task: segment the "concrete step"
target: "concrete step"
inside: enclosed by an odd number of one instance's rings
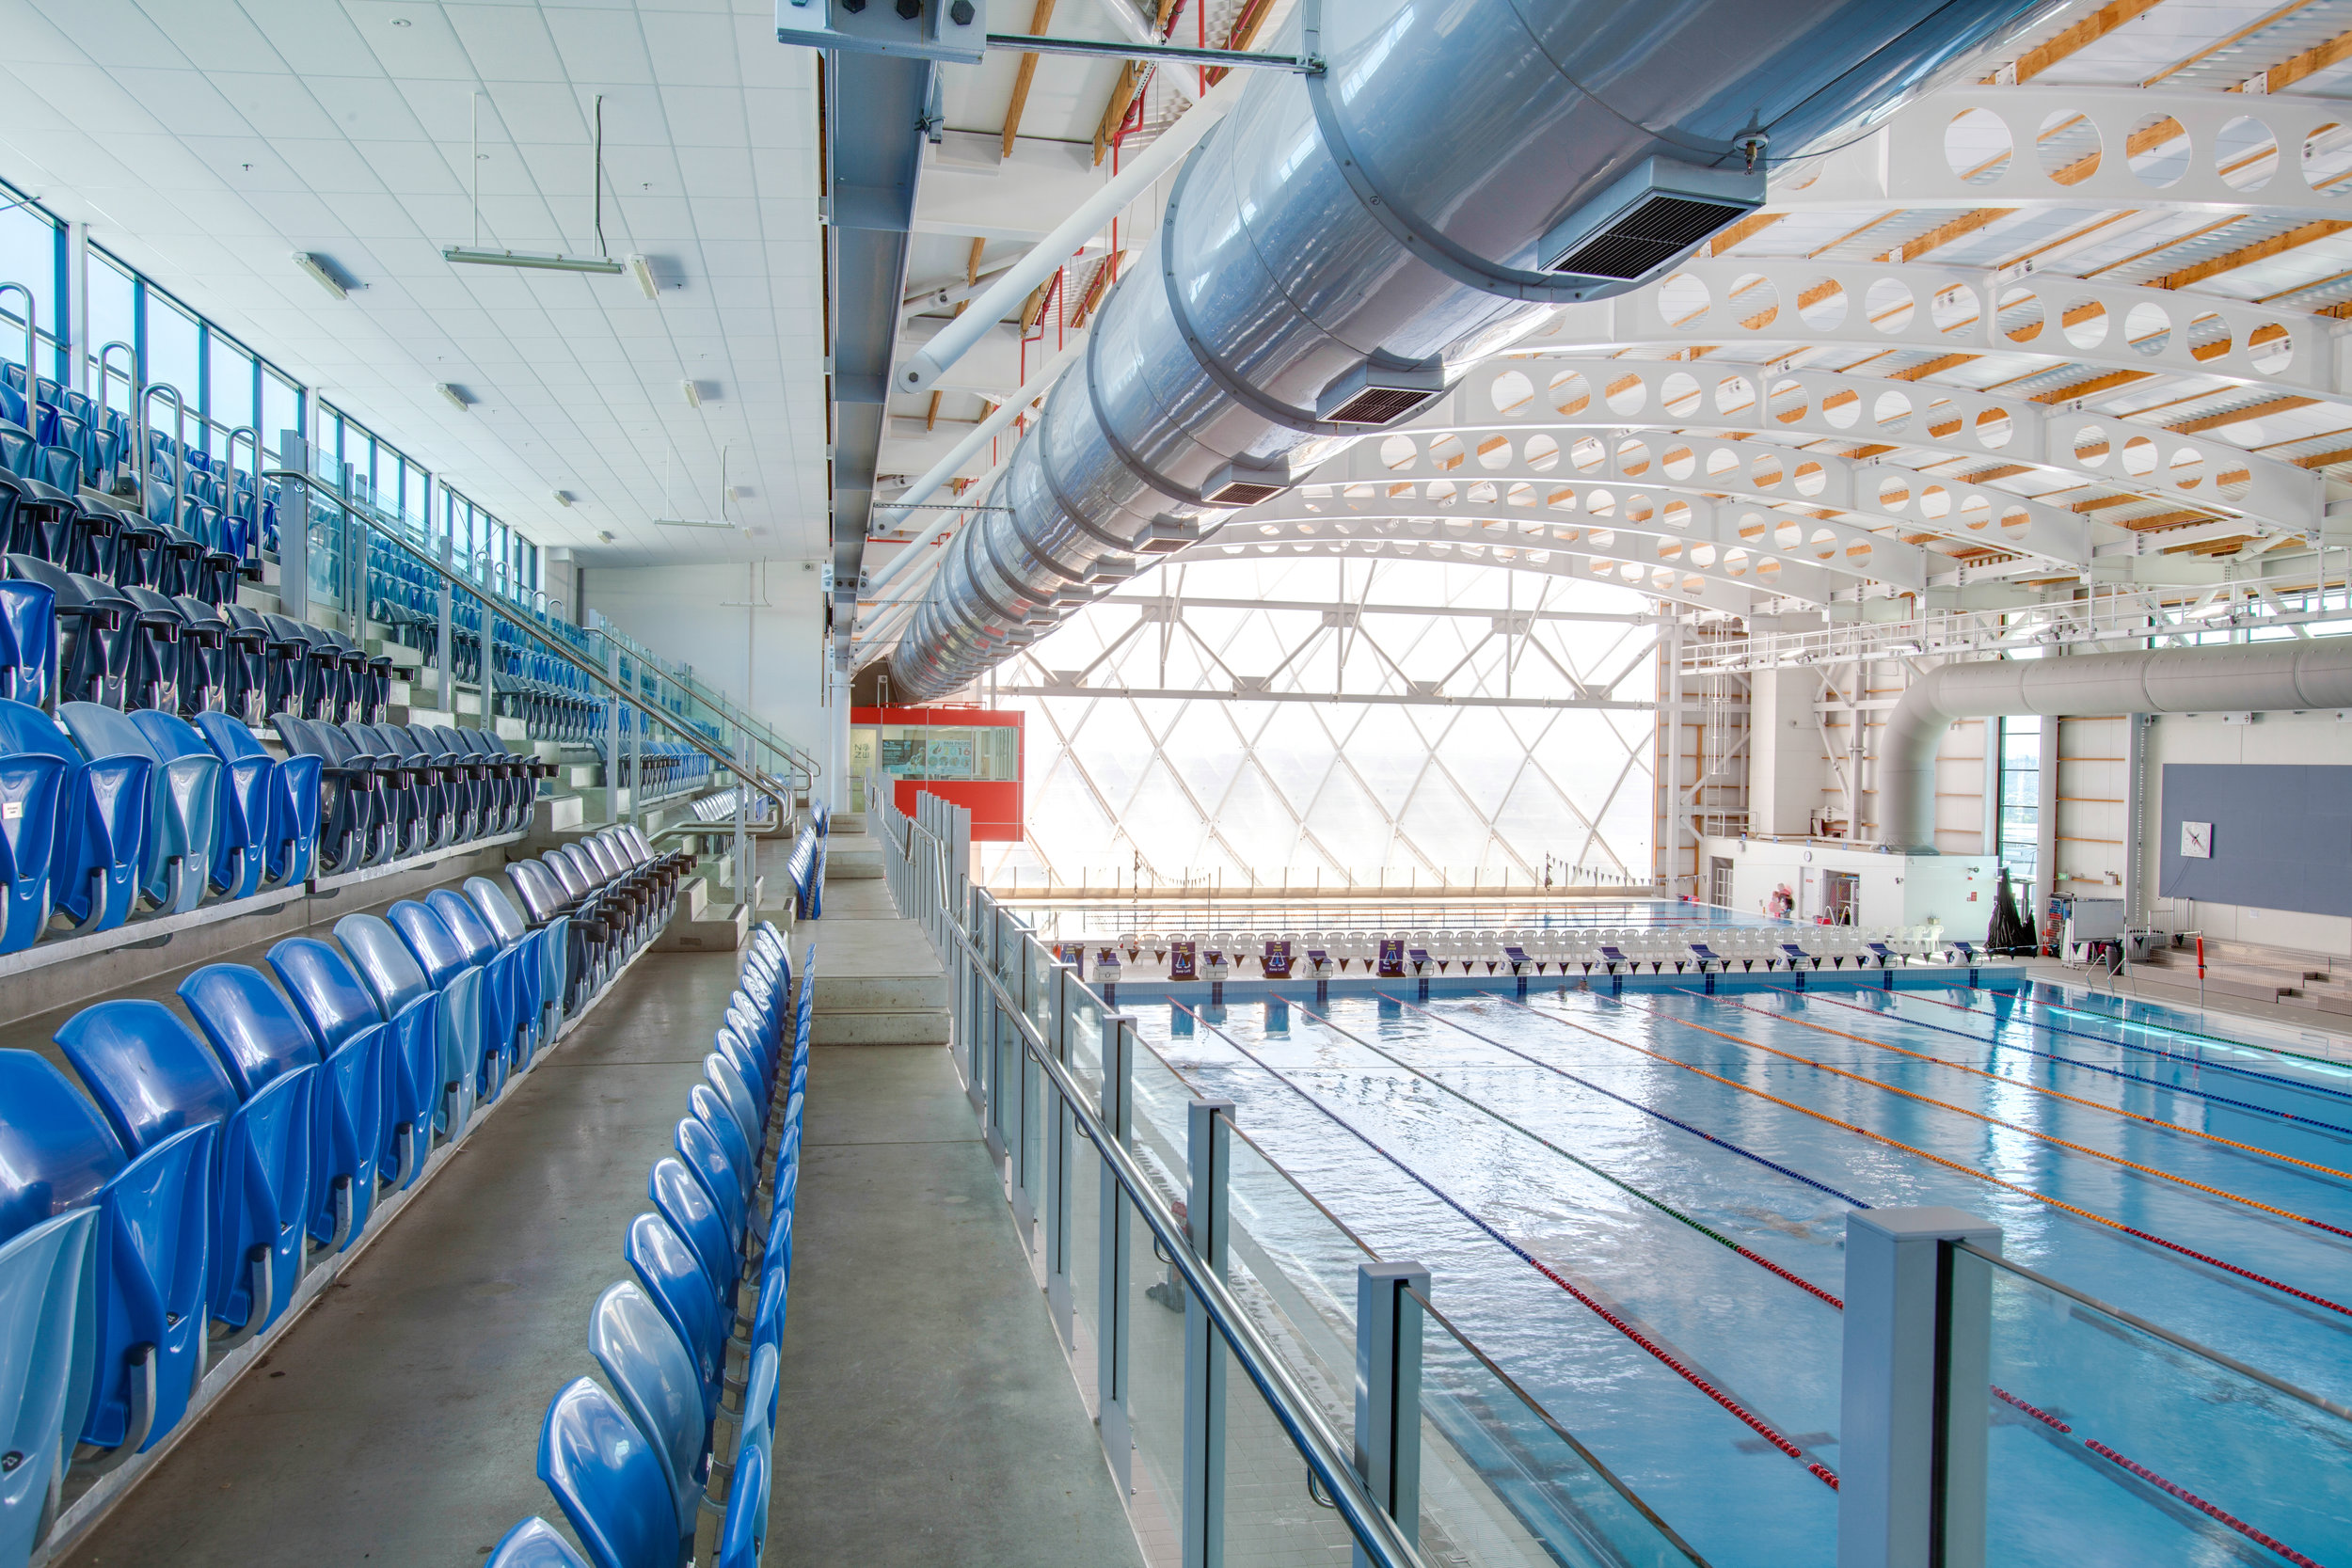
[[[881,908],[866,915],[862,908],[855,915],[845,911],[797,927],[793,939],[797,948],[813,942],[817,950],[812,1043],[834,1045],[941,1045],[948,1039],[948,978],[918,926]]]
[[[813,1045],[840,1046],[944,1046],[949,1041],[949,1014],[944,1007],[936,1009],[830,1014],[820,1011],[812,1017],[810,1038]]]
[[[709,879],[702,875],[691,879],[680,888],[680,904],[655,946],[660,951],[734,951],[742,945],[751,926],[751,907],[741,902],[712,902]]]
[[[829,883],[834,880],[856,880],[881,879],[883,874],[882,850],[879,843],[866,844],[853,837],[846,841],[836,832],[830,838],[826,852],[826,879]]]
[[[947,1003],[947,979],[944,974],[894,976],[854,975],[828,975],[821,959],[818,968],[814,1003],[818,1013],[843,1013],[945,1009]]]

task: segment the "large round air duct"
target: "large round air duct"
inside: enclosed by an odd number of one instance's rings
[[[1890,714],[1881,737],[1877,789],[1883,819],[1879,837],[1889,849],[1933,853],[1936,754],[1949,725],[1961,718],[2036,714],[2044,716],[2295,710],[2352,708],[2352,639],[1952,663],[1915,678]]]
[[[1279,492],[1367,430],[1407,417],[1458,368],[1525,333],[1552,304],[1635,288],[1758,198],[1763,165],[1932,82],[2010,30],[2058,8],[2048,0],[1301,0],[1299,42],[1328,68],[1315,78],[1263,72],[1182,169],[1158,238],[1102,308],[1086,356],[1051,394],[1041,422],[987,499],[998,507],[956,535],[889,665],[894,689],[915,702],[942,697],[993,665],[1156,550],[1180,546],[1222,513]],[[1670,199],[1628,208],[1623,193],[1645,184]]]

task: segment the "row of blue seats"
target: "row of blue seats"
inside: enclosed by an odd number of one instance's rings
[[[825,869],[826,847],[829,834],[829,815],[821,805],[813,809],[810,824],[801,831],[787,864],[787,873],[794,891],[795,919],[821,919]]]
[[[678,1568],[682,1562],[755,1568],[765,1546],[781,1344],[786,1320],[813,999],[813,947],[795,986],[784,937],[765,921],[754,932],[735,994],[667,1155],[652,1165],[647,1191],[654,1210],[630,1223],[622,1250],[635,1276],[608,1288],[591,1313],[589,1346],[611,1388],[583,1375],[556,1393],[542,1422],[536,1466],[586,1555],[540,1516],[523,1520],[492,1549],[487,1568]]]
[[[0,1052],[0,1420],[8,1449],[0,1468],[0,1568],[23,1565],[55,1519],[70,1469],[101,1474],[169,1435],[223,1358],[286,1313],[306,1273],[365,1234],[376,1205],[419,1180],[435,1148],[452,1142],[548,1046],[580,1002],[561,985],[572,915],[527,922],[507,888],[477,877],[463,886],[338,922],[332,941],[289,938],[266,953],[270,974],[230,963],[199,968],[176,989],[186,1017],[155,1001],[109,1001],[79,1011],[55,1037],[80,1086],[34,1052]]]
[[[40,418],[32,420],[25,402],[25,373],[21,363],[0,364],[0,420],[18,428],[43,449],[60,449],[44,463],[61,477],[46,481],[72,495],[74,486],[62,483],[65,457],[72,458],[72,479],[101,490],[124,467],[134,444],[133,420],[119,409],[101,406],[97,400],[45,376],[39,380]],[[161,521],[171,521],[163,500],[177,487],[183,496],[229,515],[232,525],[250,532],[256,517],[256,498],[274,545],[274,514],[280,493],[278,483],[256,480],[260,454],[248,445],[231,481],[228,452],[214,453],[205,443],[184,444],[160,427],[148,432],[147,471],[156,480],[148,515]],[[134,402],[144,395],[144,388],[134,389]]]

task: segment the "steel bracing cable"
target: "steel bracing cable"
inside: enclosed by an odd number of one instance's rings
[[[1730,1087],[1982,1181],[2181,1255],[2351,1319],[2351,1307],[2000,1177],[1748,1085],[1547,1011],[1489,992],[1483,992],[1498,1001]],[[1686,1021],[1636,1008],[1647,1016],[1661,1017],[1692,1029],[1743,1044],[1738,1037]]]
[[[1906,1015],[1867,1007],[1820,992],[1791,992],[1874,1016],[1894,1018],[1912,1026],[1946,1034],[1999,1051],[2016,1051],[2038,1058],[2210,1101],[2254,1115],[2269,1117],[2352,1138],[2352,1129],[2226,1096],[2208,1090],[2154,1078],[2099,1064],[2091,1063],[1997,1038],[1989,1039],[1952,1026],[1933,1023]],[[1955,1006],[1937,998],[1922,998],[1938,1006]],[[1987,1014],[1997,1024],[2007,1022],[1996,1015]],[[1959,1011],[1971,1012],[1976,1010],[1960,1006]],[[2021,1020],[2033,1027],[2047,1027]]]
[[[1832,1488],[1838,1486],[1836,1472],[1660,1342],[1503,1233],[1497,1227],[1436,1184],[1307,1089],[1184,1005],[1171,1000],[1171,1006],[1195,1020],[1253,1064],[1299,1095],[1307,1102],[1426,1191],[1567,1293],[1624,1336]]]
[[[1725,1034],[1744,1046],[1923,1104],[2019,1133],[2037,1141],[2248,1207],[2338,1236],[2352,1239],[2352,1230],[2277,1206],[1979,1111],[1757,1041]],[[1820,1033],[1998,1082],[2018,1083],[1994,1073],[1836,1029],[1786,1013],[1769,1011],[1720,995],[1715,1000],[1750,1014],[1792,1023]],[[2171,1124],[2029,1085],[2018,1085],[2131,1119],[2169,1128]],[[1687,1023],[1691,1022],[1655,1009],[1621,1003],[1642,1012]],[[2315,1164],[2310,1167],[2340,1178],[2344,1174]],[[2265,1153],[2248,1145],[2231,1145],[2252,1152]]]

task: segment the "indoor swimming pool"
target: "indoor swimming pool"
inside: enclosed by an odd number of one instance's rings
[[[1272,1301],[1344,1323],[1363,1251],[1428,1267],[1434,1306],[1703,1560],[1761,1568],[1830,1563],[1836,1552],[1844,1217],[1851,1209],[1949,1204],[1999,1225],[2007,1267],[1959,1256],[1993,1306],[1985,1561],[2005,1564],[2352,1563],[2352,1064],[2215,1034],[2199,1016],[2034,985],[2026,992],[1846,988],[1818,981],[1807,990],[1591,992],[1554,985],[1415,1001],[1413,991],[1210,1005],[1186,999],[1126,1002],[1152,1051],[1134,1067],[1139,1142],[1181,1195],[1187,1098],[1230,1098],[1248,1146],[1232,1179],[1238,1255]],[[1429,1418],[1487,1479],[1543,1467],[1496,1427],[1494,1400],[1448,1401],[1434,1370]],[[1579,1503],[1494,1482],[1522,1520]],[[1642,1529],[1645,1546],[1597,1548],[1598,1560],[1688,1560]],[[1587,1515],[1571,1532],[1611,1537]]]

